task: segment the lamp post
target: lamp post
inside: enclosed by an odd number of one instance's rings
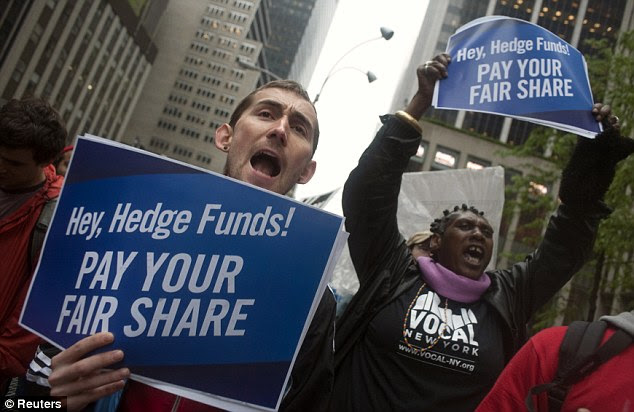
[[[266,69],[241,59],[239,57],[235,60],[237,60],[238,65],[244,68],[259,71],[264,73],[276,80],[282,80],[282,78],[276,74]]]
[[[329,78],[340,71],[347,69],[352,69],[360,72],[366,75],[368,82],[371,83],[377,80],[377,76],[373,72],[369,71],[364,71],[356,67],[350,66],[345,66],[331,71],[325,79],[321,86],[320,90],[316,95],[313,101],[313,105],[317,102]]]
[[[347,66],[338,70],[337,69],[338,64],[347,56],[353,51],[361,46],[366,44],[370,42],[382,39],[389,40],[393,37],[394,31],[390,29],[385,27],[381,27],[380,30],[381,35],[377,37],[366,40],[356,45],[343,54],[333,65],[326,76],[320,88],[320,90],[315,97],[313,104],[317,102],[322,91],[326,83],[330,78],[334,74],[339,71],[345,68],[351,68],[359,71],[366,74],[367,78],[370,83],[378,78],[370,71],[365,72],[362,70],[352,67]]]

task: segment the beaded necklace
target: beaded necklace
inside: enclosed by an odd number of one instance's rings
[[[442,326],[437,336],[431,344],[424,348],[419,347],[409,343],[407,336],[407,320],[413,306],[417,300],[423,290],[427,286],[424,281],[422,285],[418,290],[414,298],[411,302],[406,312],[403,323],[403,338],[405,343],[409,349],[414,351],[414,353],[420,352],[424,352],[434,347],[439,341],[441,336],[444,332],[447,326],[448,318],[447,309],[448,311],[448,298],[445,299],[444,312],[444,321]]]

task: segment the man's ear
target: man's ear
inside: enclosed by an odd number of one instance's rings
[[[233,130],[229,124],[225,123],[217,128],[215,134],[214,142],[216,147],[220,150],[224,152],[228,152],[231,145]]]
[[[435,233],[431,236],[429,243],[429,247],[431,252],[434,252],[440,249],[442,241],[442,240],[441,236]]]
[[[304,184],[310,181],[314,174],[316,170],[316,162],[315,160],[311,160],[304,168],[298,179],[297,183],[302,184]]]

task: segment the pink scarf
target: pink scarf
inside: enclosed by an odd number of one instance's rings
[[[490,285],[491,281],[489,277],[483,273],[478,279],[474,280],[464,276],[458,275],[438,263],[429,257],[420,257],[416,260],[418,261],[421,273],[423,279],[432,290],[440,295],[458,302],[467,303],[472,303],[478,300]]]

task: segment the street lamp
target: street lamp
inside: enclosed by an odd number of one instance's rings
[[[248,62],[244,60],[239,57],[236,58],[238,65],[244,68],[259,71],[264,73],[276,80],[282,80],[282,78],[276,74],[266,69]]]
[[[329,78],[340,71],[347,69],[352,69],[360,72],[366,75],[368,82],[371,83],[377,80],[377,76],[373,72],[369,71],[364,71],[356,67],[350,66],[346,66],[337,69],[333,71],[327,76],[322,84],[320,89],[313,101],[313,105],[317,102],[323,89],[327,82]]]
[[[320,88],[319,92],[314,99],[313,104],[316,103],[319,98],[319,96],[329,78],[336,72],[340,71],[336,69],[338,64],[347,56],[353,51],[361,46],[373,41],[382,39],[389,40],[393,37],[394,31],[390,29],[385,27],[381,27],[380,30],[381,35],[377,37],[369,39],[358,44],[353,47],[346,52],[333,64]],[[349,67],[360,71],[368,76],[368,80],[370,83],[376,80],[376,76],[370,71],[364,72],[362,70],[351,67]]]

